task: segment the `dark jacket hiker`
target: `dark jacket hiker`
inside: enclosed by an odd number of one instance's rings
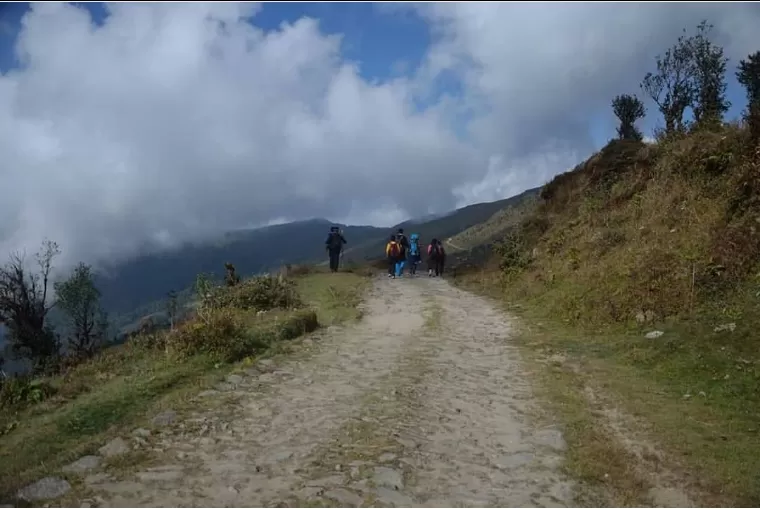
[[[445,258],[446,256],[442,243],[436,239],[432,239],[427,251],[428,255],[428,272],[429,276],[439,276],[443,274]]]
[[[340,256],[343,246],[347,242],[340,230],[339,227],[331,227],[330,233],[329,233],[325,242],[325,247],[329,254],[330,268],[331,272],[337,272],[340,260]]]

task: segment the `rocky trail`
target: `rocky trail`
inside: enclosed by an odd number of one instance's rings
[[[67,489],[62,479],[48,478],[21,495],[30,500],[35,498],[34,490],[67,492],[57,503],[86,506],[185,506],[189,507],[242,506],[393,506],[452,507],[475,506],[559,507],[572,505],[573,484],[559,472],[565,442],[554,427],[537,427],[530,418],[534,402],[529,382],[515,347],[510,345],[510,325],[506,317],[485,300],[450,286],[445,280],[422,278],[393,280],[378,279],[364,302],[364,319],[348,327],[331,327],[304,340],[301,349],[279,362],[262,362],[238,375],[232,375],[215,390],[198,394],[196,412],[182,415],[168,412],[155,417],[153,429],[139,429],[108,444],[99,453],[67,467],[73,488]]]

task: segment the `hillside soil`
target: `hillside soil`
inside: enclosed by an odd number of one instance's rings
[[[113,442],[81,468],[71,467],[66,478],[72,487],[57,503],[91,506],[431,506],[573,506],[576,484],[562,474],[564,440],[558,428],[543,417],[535,401],[528,371],[510,340],[512,332],[509,320],[484,299],[451,286],[445,280],[424,278],[376,281],[364,302],[364,319],[353,325],[329,328],[304,340],[301,349],[276,361],[261,362],[233,376],[214,390],[198,393],[195,411],[158,415],[150,429],[139,429]]]

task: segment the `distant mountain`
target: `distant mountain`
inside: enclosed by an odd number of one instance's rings
[[[213,241],[202,244],[187,244],[169,251],[144,255],[124,263],[109,268],[107,275],[100,276],[97,283],[102,293],[104,307],[111,312],[120,313],[127,312],[151,302],[165,299],[167,292],[174,290],[179,291],[191,285],[199,273],[212,273],[219,277],[223,277],[225,261],[234,264],[239,275],[244,276],[273,270],[285,264],[294,264],[320,261],[325,258],[324,240],[332,223],[323,219],[313,219],[255,229],[230,232]],[[341,225],[350,245],[358,244],[381,235],[386,230],[369,226],[349,226]]]

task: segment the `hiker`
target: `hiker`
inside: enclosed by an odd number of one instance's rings
[[[385,250],[388,263],[388,277],[395,279],[398,272],[398,265],[402,251],[396,235],[391,235]]]
[[[436,239],[432,239],[427,251],[428,255],[428,273],[429,277],[436,276],[440,276],[443,274],[443,270],[445,258],[445,251],[440,241]]]
[[[396,267],[395,275],[402,278],[404,269],[406,262],[407,253],[410,247],[409,241],[408,240],[404,233],[404,228],[398,228],[396,235],[396,241],[399,245],[401,251]]]
[[[420,262],[421,264],[421,255],[419,247],[419,236],[416,232],[410,235],[410,245],[407,258],[411,275],[416,275],[417,267]]]
[[[343,245],[347,243],[343,235],[338,226],[332,226],[325,242],[326,251],[327,249],[329,256],[330,271],[334,273],[338,271],[341,253]]]

